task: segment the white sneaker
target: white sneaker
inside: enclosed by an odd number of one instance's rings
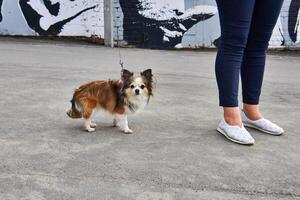
[[[241,113],[241,117],[244,124],[247,127],[253,128],[266,133],[273,135],[280,135],[284,133],[284,131],[282,128],[268,120],[264,118],[262,118],[258,120],[254,120],[254,121],[248,118],[242,110]]]
[[[236,126],[228,125],[224,119],[222,119],[217,129],[217,131],[224,135],[226,138],[236,143],[250,145],[254,144],[255,140],[245,128],[244,126],[241,127],[237,125]]]

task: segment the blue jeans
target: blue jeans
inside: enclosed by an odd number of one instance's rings
[[[221,28],[221,34],[220,43],[216,59],[216,66],[215,64],[216,76],[218,85],[220,106],[227,107],[238,107],[238,96],[239,78],[241,73],[242,87],[243,103],[257,105],[259,101],[263,79],[266,55],[268,44],[272,34],[273,29],[277,21],[283,1],[284,0],[216,0],[218,8]]]

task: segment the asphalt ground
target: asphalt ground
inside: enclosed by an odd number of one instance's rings
[[[283,136],[275,137],[249,129],[256,142],[254,146],[244,146],[235,144],[227,140],[215,130],[222,115],[221,110],[218,106],[217,90],[214,73],[215,52],[150,50],[130,48],[122,48],[121,53],[127,69],[137,72],[152,67],[157,81],[154,98],[144,112],[129,117],[129,126],[135,132],[129,136],[112,127],[112,117],[106,113],[97,113],[95,119],[98,125],[95,132],[89,134],[83,130],[82,120],[74,120],[67,117],[65,112],[70,106],[69,100],[75,87],[90,80],[119,78],[118,49],[83,43],[0,38],[0,199],[8,200],[19,199],[41,200],[46,199],[62,199],[163,200],[188,200],[192,199],[235,200],[300,199],[300,114],[300,55],[292,53],[273,53],[268,57],[260,106],[265,117],[281,125],[287,131]]]

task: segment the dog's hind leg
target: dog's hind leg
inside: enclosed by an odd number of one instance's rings
[[[83,117],[85,121],[84,122],[84,126],[86,131],[91,132],[95,131],[95,128],[96,124],[94,123],[92,123],[92,118],[93,110],[94,110],[96,106],[96,102],[89,100],[85,101],[82,105],[83,105]]]

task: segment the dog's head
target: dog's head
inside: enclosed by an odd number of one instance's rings
[[[124,93],[127,98],[138,98],[145,97],[149,100],[150,97],[153,96],[153,77],[152,70],[148,69],[142,72],[137,76],[133,76],[135,74],[125,69],[123,70],[124,86]]]

